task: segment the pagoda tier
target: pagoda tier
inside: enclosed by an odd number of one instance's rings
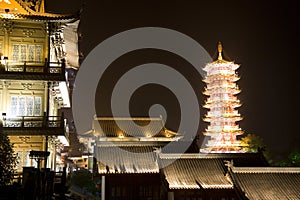
[[[218,60],[207,64],[204,69],[207,73],[207,75],[203,81],[208,85],[203,93],[208,96],[203,107],[209,109],[203,120],[210,123],[210,124],[203,134],[210,137],[210,138],[205,148],[201,149],[202,152],[215,153],[223,153],[242,152],[240,141],[236,139],[238,135],[244,134],[240,127],[236,123],[242,119],[239,113],[236,109],[241,106],[240,102],[235,95],[239,94],[240,90],[235,82],[239,80],[239,77],[236,72],[240,65],[222,59],[222,46],[220,42],[218,46],[219,55]]]

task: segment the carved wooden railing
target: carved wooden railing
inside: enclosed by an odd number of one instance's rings
[[[60,127],[64,127],[64,119],[60,116],[18,116],[14,117],[3,117],[1,125],[3,127],[34,127],[43,128]]]
[[[64,76],[65,70],[65,63],[64,61],[60,62],[50,62],[44,61],[46,62],[29,61],[19,62],[2,60],[0,64],[0,75],[18,74],[22,73],[23,74],[29,74],[48,75],[52,76],[55,75],[59,75]]]
[[[68,138],[68,134],[66,129],[67,125],[66,123],[63,115],[61,116],[16,116],[12,117],[10,116],[6,116],[5,113],[2,113],[2,117],[0,120],[0,131],[5,133],[9,135],[28,134],[37,135],[41,134],[42,135],[64,135]]]

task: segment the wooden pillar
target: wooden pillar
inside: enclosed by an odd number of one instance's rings
[[[47,22],[46,24],[46,28],[48,32],[46,34],[46,43],[47,61],[48,63],[46,63],[45,62],[46,66],[50,66],[47,64],[50,63],[51,61],[51,56],[50,58],[51,54],[50,55],[51,47],[51,37],[52,27],[50,27],[50,22]]]
[[[48,81],[46,86],[47,88],[47,92],[45,93],[46,97],[46,100],[45,98],[46,102],[46,116],[49,116],[50,114],[50,93],[51,87],[51,83],[49,80],[49,83]]]
[[[174,192],[170,191],[168,193],[168,200],[174,200]]]
[[[54,157],[52,161],[53,163],[54,161],[53,165],[53,169],[54,167],[53,171],[56,171],[56,144],[54,144],[53,147],[54,148],[53,155]]]
[[[47,95],[46,104],[46,116],[43,116],[46,118],[46,122],[48,120],[50,109],[49,102],[50,104],[49,99],[50,95],[51,83],[51,82],[47,82],[47,93],[44,95]],[[45,138],[45,151],[48,151],[48,135],[46,135]],[[47,167],[47,162],[48,158],[49,157],[45,158],[44,165],[45,170]]]
[[[105,200],[105,176],[102,176],[101,178],[102,182],[101,187],[101,200]]]
[[[5,30],[4,37],[3,45],[2,50],[3,56],[9,57],[7,58],[11,60],[12,60],[12,54],[8,51],[10,50],[9,45],[10,45],[9,40],[10,35],[9,30]],[[8,23],[10,23],[9,21]]]
[[[48,136],[45,136],[45,151],[48,151]],[[47,163],[48,157],[45,157],[44,162],[44,167],[46,170],[47,167]]]

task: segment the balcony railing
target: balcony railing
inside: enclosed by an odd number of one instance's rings
[[[63,116],[26,116],[6,117],[8,116],[2,114],[2,118],[0,121],[0,131],[9,135],[27,135],[25,134],[34,135],[66,135],[66,129],[65,131],[66,124]]]
[[[34,76],[39,79],[45,79],[64,80],[65,67],[65,63],[64,61],[60,62],[50,62],[44,61],[46,62],[29,61],[19,62],[7,60],[5,60],[0,63],[0,78],[13,78],[17,77],[17,79],[21,79],[23,77],[19,75],[27,76],[26,75]]]

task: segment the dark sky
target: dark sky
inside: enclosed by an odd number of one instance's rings
[[[47,0],[46,5],[47,11],[58,12],[77,12],[84,3],[79,32],[83,35],[80,44],[80,49],[85,57],[100,42],[113,35],[126,30],[139,27],[152,26],[170,28],[181,32],[191,37],[200,43],[212,57],[216,55],[216,48],[218,41],[222,41],[224,47],[225,58],[232,60],[241,65],[238,72],[241,77],[238,84],[242,91],[238,96],[243,104],[239,110],[245,119],[239,124],[246,133],[252,133],[262,136],[274,154],[283,153],[289,150],[290,146],[300,137],[299,124],[299,98],[297,94],[300,90],[296,69],[299,68],[299,55],[300,51],[299,32],[300,19],[296,1],[283,1],[279,3],[270,0],[264,1],[257,0],[229,1],[191,1],[144,0],[134,1],[70,0]],[[98,115],[110,115],[109,102],[112,87],[121,75],[129,69],[142,63],[153,62],[168,64],[184,74],[191,83],[198,96],[200,104],[203,104],[205,98],[202,94],[204,87],[201,77],[197,77],[187,62],[170,53],[157,50],[139,50],[122,56],[113,63],[99,85],[96,99],[101,99],[101,103],[96,103]],[[175,132],[179,122],[178,102],[167,88],[155,85],[148,85],[139,89],[133,96],[130,107],[132,115],[139,116],[147,115],[149,106],[156,102],[165,105],[168,114],[167,127]],[[206,128],[207,124],[201,122],[199,128],[199,134]],[[202,109],[201,116],[207,111]]]

